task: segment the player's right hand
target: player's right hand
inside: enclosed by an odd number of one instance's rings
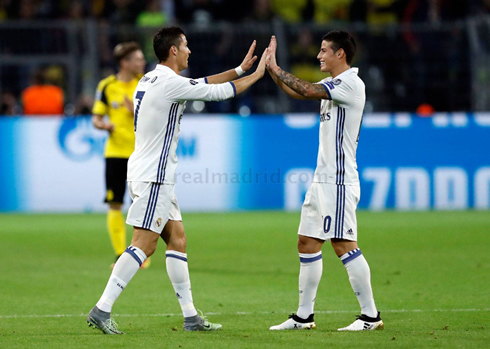
[[[114,124],[110,123],[106,123],[106,130],[110,133],[112,133],[113,132],[115,127]]]
[[[256,72],[259,76],[260,78],[264,76],[265,71],[266,67],[266,59],[269,53],[269,48],[266,48],[263,53],[256,70]]]
[[[250,47],[248,52],[240,66],[243,70],[245,72],[250,69],[253,65],[253,63],[257,60],[257,56],[255,56],[253,55],[256,45],[256,40],[254,40]]]

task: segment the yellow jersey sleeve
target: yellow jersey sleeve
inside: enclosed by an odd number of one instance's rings
[[[116,78],[113,74],[99,82],[96,90],[94,106],[93,105],[92,113],[98,115],[107,115],[109,112],[109,105],[107,96],[106,92],[106,88],[109,83],[114,81]]]

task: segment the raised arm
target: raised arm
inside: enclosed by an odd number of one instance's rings
[[[266,49],[256,70],[253,74],[237,80],[218,84],[203,83],[177,75],[173,75],[168,78],[166,85],[166,95],[170,100],[179,101],[195,100],[208,101],[220,101],[234,97],[244,91],[261,78],[263,77],[265,70],[265,64],[266,54],[268,49]]]
[[[277,44],[275,36],[272,36],[269,48],[269,52],[266,65],[271,76],[277,85],[292,98],[299,99],[308,99],[312,100],[325,99],[330,99],[328,94],[325,89],[321,84],[315,84],[298,78],[292,74],[283,70],[277,65],[276,58],[276,52]]]
[[[267,69],[274,82],[287,94],[291,97],[295,99],[299,99],[306,100],[309,99],[305,97],[296,92],[290,88],[279,79],[277,75],[275,75],[268,67]]]
[[[234,85],[236,90],[236,94],[240,94],[251,86],[263,77],[265,72],[266,58],[270,49],[266,48],[263,53],[260,61],[255,72],[252,74],[234,81],[232,82]]]
[[[227,82],[231,81],[235,79],[245,72],[249,70],[253,65],[253,63],[257,60],[257,56],[253,55],[256,45],[256,41],[254,40],[250,47],[248,52],[245,57],[240,66],[235,69],[231,69],[226,71],[219,74],[214,75],[206,77],[206,82],[210,84],[215,84]],[[242,74],[237,74],[240,72]]]

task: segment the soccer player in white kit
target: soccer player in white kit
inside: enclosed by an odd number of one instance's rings
[[[278,86],[293,98],[321,100],[320,130],[317,166],[312,184],[306,195],[301,214],[298,245],[300,263],[299,286],[299,306],[296,314],[292,314],[286,321],[276,326],[272,326],[269,330],[288,330],[317,328],[314,319],[314,305],[323,267],[321,249],[325,241],[330,241],[335,252],[346,268],[351,285],[361,307],[361,315],[349,326],[337,330],[342,331],[353,331],[383,329],[384,325],[377,310],[372,293],[369,267],[357,244],[357,231],[356,210],[360,197],[360,190],[356,159],[356,153],[365,102],[365,85],[359,77],[357,68],[350,68],[356,49],[356,44],[351,35],[342,31],[331,31],[322,38],[321,49],[318,55],[321,71],[332,75],[317,83],[310,83],[284,71],[277,65],[275,55],[277,44],[274,35],[271,40],[267,61],[267,69]]]
[[[205,317],[198,314],[193,304],[186,252],[186,238],[181,215],[174,192],[174,177],[177,164],[176,150],[180,131],[180,123],[187,100],[219,101],[234,97],[245,90],[264,76],[266,49],[254,74],[232,81],[252,67],[257,57],[253,56],[255,40],[240,67],[216,75],[194,80],[180,76],[180,72],[187,68],[190,52],[184,32],[179,27],[169,27],[160,29],[155,35],[153,43],[155,52],[159,62],[154,70],[144,75],[138,83],[133,97],[134,105],[134,125],[136,137],[135,149],[128,162],[128,186],[133,202],[128,212],[127,223],[134,227],[132,242],[116,263],[107,285],[100,299],[87,316],[88,325],[101,330],[104,334],[121,334],[111,316],[111,312],[113,304],[147,258],[154,253],[159,237],[163,239],[167,245],[166,256],[166,267],[184,316],[184,331],[209,331],[221,329],[222,325],[209,322]]]

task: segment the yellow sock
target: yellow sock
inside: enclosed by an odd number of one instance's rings
[[[125,250],[127,246],[126,241],[126,229],[122,211],[118,210],[113,210],[109,209],[107,217],[107,223],[110,239],[116,255],[117,256],[121,255]]]

